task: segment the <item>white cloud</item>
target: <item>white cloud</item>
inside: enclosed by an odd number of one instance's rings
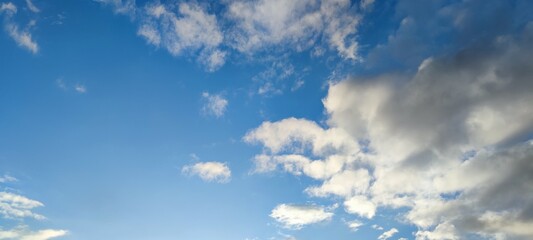
[[[123,14],[133,16],[136,12],[136,7],[135,0],[92,0],[100,3],[111,6],[116,14]]]
[[[13,229],[8,230],[4,230],[0,228],[0,239],[8,239],[31,240],[46,240],[64,236],[69,232],[63,230],[46,229],[42,230],[34,231],[29,230],[26,226],[20,226]]]
[[[362,217],[369,218],[369,219],[374,217],[376,210],[376,206],[372,201],[368,200],[366,196],[355,196],[348,199],[344,202],[345,210],[349,213],[356,214]]]
[[[204,105],[202,109],[206,114],[212,115],[218,118],[219,117],[223,116],[226,111],[228,104],[228,100],[223,97],[222,95],[218,94],[211,94],[207,92],[203,92],[202,97],[204,101]]]
[[[357,231],[359,228],[360,227],[364,225],[363,223],[357,220],[352,220],[354,221],[350,221],[346,222],[347,226],[353,231]]]
[[[149,4],[145,6],[141,15],[141,23],[138,34],[146,39],[149,44],[163,47],[169,51],[173,56],[179,56],[188,53],[195,53],[200,50],[198,61],[204,65],[208,71],[215,71],[225,64],[226,52],[217,48],[222,44],[224,37],[220,29],[215,15],[209,14],[205,9],[198,5],[191,3],[179,3],[176,13],[169,6],[162,4]]]
[[[33,0],[26,0],[26,4],[28,8],[31,11],[35,13],[39,13],[40,11],[40,9],[35,6],[32,1]]]
[[[379,240],[386,240],[390,238],[397,233],[398,233],[398,230],[395,228],[393,228],[385,232],[378,237]]]
[[[212,182],[226,183],[230,181],[231,176],[231,172],[229,168],[226,163],[214,162],[202,162],[191,165],[183,166],[182,171],[183,173],[192,175],[196,175],[205,181]]]
[[[383,227],[380,226],[376,224],[372,225],[372,228],[378,230],[383,230]]]
[[[45,217],[36,213],[32,212],[32,209],[44,206],[43,204],[35,200],[33,200],[17,194],[6,192],[0,192],[0,213],[3,217],[13,219],[29,218],[33,218],[39,220],[45,219]]]
[[[0,4],[0,14],[4,14],[4,29],[8,34],[19,46],[24,48],[28,50],[34,54],[36,54],[39,50],[38,44],[34,41],[30,32],[31,27],[36,23],[32,21],[26,26],[22,29],[18,24],[13,21],[13,17],[17,12],[17,6],[10,2]]]
[[[4,192],[0,192],[0,215],[8,227],[7,220],[17,221],[17,226],[11,229],[6,229],[0,226],[0,239],[40,240],[45,240],[63,236],[69,233],[65,230],[43,229],[42,230],[34,231],[24,224],[26,218],[41,220],[47,219],[45,217],[32,211],[35,208],[45,206],[40,202],[18,194],[2,191]],[[4,177],[0,177],[0,183],[18,181],[17,179],[8,175],[4,175]]]
[[[240,1],[232,1],[228,6],[227,17],[236,24],[236,28],[230,30],[229,37],[230,45],[241,52],[246,53],[252,53],[256,51],[260,51],[272,46],[287,46],[300,51],[315,45],[320,36],[324,36],[330,47],[336,49],[343,58],[350,59],[357,59],[357,43],[353,38],[359,23],[359,17],[351,11],[350,1],[346,0],[325,1],[285,0],[259,0],[254,2]]]
[[[86,93],[87,90],[85,86],[81,84],[76,84],[74,88],[75,90],[76,91],[80,93]]]
[[[469,233],[487,238],[502,236],[513,239],[527,239],[533,237],[533,217],[531,204],[533,197],[530,193],[533,184],[531,159],[533,155],[533,141],[523,142],[533,130],[533,109],[529,106],[533,99],[533,85],[530,80],[533,75],[531,36],[533,27],[528,27],[520,38],[502,37],[481,47],[464,50],[456,55],[425,61],[412,77],[396,74],[379,76],[372,79],[348,79],[330,85],[327,97],[323,101],[328,117],[327,126],[323,127],[309,120],[289,118],[274,122],[265,122],[245,135],[244,140],[249,143],[260,143],[263,147],[262,152],[254,157],[257,172],[281,170],[297,175],[305,175],[323,182],[320,186],[309,186],[306,191],[310,196],[329,197],[340,196],[347,212],[371,219],[380,208],[405,208],[407,212],[401,215],[401,219],[418,226],[418,239],[460,239]],[[334,164],[325,164],[332,159],[338,159]]]
[[[325,208],[321,206],[309,205],[300,205],[280,204],[273,209],[270,215],[270,217],[274,218],[278,222],[282,223],[285,228],[294,229],[300,229],[306,225],[317,223],[330,220],[334,214]]]
[[[3,178],[1,175],[0,178],[0,183],[15,182],[19,180],[17,179],[16,178],[6,174],[4,174]]]
[[[375,0],[362,0],[360,4],[361,6],[361,8],[366,9],[370,8],[370,7],[374,4]]]

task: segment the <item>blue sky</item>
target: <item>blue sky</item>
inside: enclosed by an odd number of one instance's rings
[[[529,239],[533,237],[533,137],[533,15],[533,2],[526,0],[432,0],[428,1],[340,0],[317,1],[297,0],[214,1],[140,0],[0,0],[0,239],[234,239],[249,240],[278,239],[295,240],[331,239],[426,240],[453,239]]]

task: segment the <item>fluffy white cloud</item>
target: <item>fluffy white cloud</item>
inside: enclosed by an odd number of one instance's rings
[[[359,215],[359,216],[367,218],[373,218],[375,214],[377,206],[365,196],[361,195],[360,195],[349,198],[344,203],[344,204],[346,212]],[[354,181],[352,180],[354,179],[350,180],[348,181]]]
[[[385,232],[378,237],[379,240],[386,240],[390,238],[397,233],[398,233],[398,230],[395,228],[393,228]]]
[[[214,162],[202,162],[191,165],[183,166],[182,171],[183,173],[192,175],[196,175],[205,181],[211,182],[215,182],[224,183],[229,182],[231,177],[231,172],[229,168],[226,163]]]
[[[17,13],[17,6],[10,2],[0,4],[0,14],[4,14],[4,28],[7,33],[19,46],[24,48],[35,54],[37,53],[39,49],[38,44],[34,41],[30,32],[31,29],[35,23],[34,21],[31,21],[26,27],[22,28],[13,20],[13,16]]]
[[[225,112],[228,105],[228,100],[223,97],[222,95],[218,94],[211,94],[207,92],[203,92],[202,95],[203,100],[205,101],[202,109],[204,113],[215,116],[215,117],[219,117],[223,116]]]
[[[348,79],[330,85],[327,97],[323,101],[328,117],[327,126],[323,127],[311,121],[291,118],[273,122],[265,122],[245,135],[244,140],[249,143],[260,143],[264,151],[254,157],[257,173],[279,169],[297,175],[302,174],[321,181],[322,185],[308,187],[306,192],[312,196],[322,197],[337,196],[343,197],[345,211],[371,219],[379,208],[400,208],[408,209],[402,218],[418,227],[417,239],[460,239],[469,233],[488,238],[501,237],[515,239],[527,239],[533,237],[532,191],[533,181],[532,177],[533,141],[524,142],[533,130],[533,110],[529,105],[533,102],[532,61],[533,24],[528,24],[520,36],[500,36],[475,48],[467,48],[454,55],[424,61],[413,76],[397,75],[384,75],[371,79]],[[325,164],[331,159],[338,159],[335,164]]]
[[[4,230],[0,228],[0,239],[8,239],[31,240],[46,240],[64,236],[69,232],[62,230],[46,229],[37,231],[33,231],[29,230],[26,226],[20,226],[13,229],[8,230]]]
[[[6,218],[32,218],[40,220],[46,218],[43,216],[30,211],[34,208],[45,206],[40,202],[36,201],[17,194],[6,192],[0,192],[0,213]]]
[[[200,51],[198,61],[205,65],[208,71],[213,71],[218,69],[225,63],[226,53],[218,48],[221,44],[224,38],[223,34],[219,28],[216,16],[208,13],[205,9],[198,5],[191,3],[180,3],[176,10],[171,6],[157,3],[145,6],[141,15],[141,24],[137,33],[146,39],[148,43],[157,46],[166,48],[172,55],[177,56],[187,53]]]
[[[259,0],[255,1],[232,1],[228,6],[227,17],[235,23],[237,27],[230,30],[229,39],[231,46],[244,53],[260,51],[272,46],[288,45],[297,50],[304,50],[314,45],[320,37],[324,37],[331,48],[337,50],[341,56],[347,59],[357,59],[357,43],[354,38],[359,22],[359,17],[351,11],[351,4],[349,0],[322,1],[288,0]]]
[[[310,205],[298,205],[280,204],[273,209],[270,215],[273,218],[277,221],[283,224],[285,228],[294,229],[300,229],[306,225],[317,223],[330,220],[334,214],[324,207],[320,206]]]

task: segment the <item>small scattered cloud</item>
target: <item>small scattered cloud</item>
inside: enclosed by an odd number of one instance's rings
[[[312,205],[300,205],[284,204],[280,204],[273,209],[270,215],[275,220],[283,225],[283,227],[290,229],[300,229],[307,225],[326,221],[330,220],[334,214],[331,210],[326,208],[322,206]]]
[[[355,220],[351,220],[353,221],[347,221],[346,224],[350,229],[350,230],[355,232],[356,231],[360,228],[359,227],[363,226],[364,225],[361,221]]]
[[[378,240],[386,240],[390,238],[397,233],[398,233],[398,230],[395,228],[393,228],[385,232],[378,237]]]
[[[207,92],[203,92],[202,94],[202,98],[204,102],[204,105],[202,109],[205,114],[212,115],[218,118],[223,116],[226,111],[228,104],[228,100],[223,97],[222,95],[218,94],[211,94]]]
[[[216,162],[202,162],[194,164],[185,166],[181,169],[184,174],[195,175],[199,177],[203,180],[208,182],[212,182],[225,183],[229,182],[231,177],[231,172],[229,168],[226,163]]]
[[[80,84],[76,84],[74,88],[76,92],[81,93],[85,93],[87,90],[85,86],[85,85]]]
[[[378,230],[383,230],[384,228],[383,227],[376,224],[375,224],[371,226],[373,229]]]
[[[87,92],[87,88],[84,84],[78,83],[76,83],[74,84],[66,81],[62,78],[58,78],[55,83],[57,87],[65,91],[74,91],[78,93],[83,94]]]

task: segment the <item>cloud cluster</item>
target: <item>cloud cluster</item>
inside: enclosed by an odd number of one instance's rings
[[[39,50],[39,46],[32,37],[32,35],[30,31],[35,24],[34,20],[30,21],[25,27],[21,27],[18,23],[15,22],[13,18],[17,13],[18,9],[12,2],[0,3],[0,15],[4,15],[3,20],[3,26],[8,35],[21,47],[26,49],[35,55]],[[40,11],[28,0],[28,7],[35,13]]]
[[[251,56],[258,52],[273,49],[279,49],[303,51],[315,47],[323,54],[325,48],[336,51],[341,58],[349,60],[359,60],[358,44],[355,39],[361,16],[357,15],[357,10],[349,0],[320,1],[292,0],[277,0],[271,1],[263,0],[247,1],[235,0],[216,3],[195,3],[187,2],[173,3],[149,2],[142,6],[137,6],[133,0],[94,0],[112,7],[116,13],[128,15],[139,25],[137,34],[145,39],[148,44],[163,48],[175,56],[192,55],[209,71],[215,71],[224,65],[231,49],[236,53]],[[373,1],[365,1],[362,6],[368,6]]]
[[[210,182],[226,183],[230,181],[231,176],[231,172],[229,168],[226,163],[216,162],[200,162],[195,164],[184,166],[181,171],[186,174],[192,175],[196,175],[205,181]]]
[[[0,216],[5,219],[19,222],[17,226],[11,229],[5,229],[0,226],[0,239],[10,239],[33,240],[45,240],[63,236],[69,233],[65,230],[46,229],[35,231],[31,230],[28,226],[24,225],[24,219],[44,220],[46,218],[42,215],[34,213],[32,209],[45,206],[41,202],[28,198],[19,194],[3,191],[0,194]],[[0,177],[0,183],[8,183],[17,181],[17,179],[8,175],[4,175],[4,177]]]
[[[321,185],[308,187],[304,192],[313,197],[342,197],[346,212],[371,219],[380,208],[407,209],[401,219],[418,227],[416,239],[459,239],[471,233],[483,238],[500,238],[525,239],[533,237],[533,216],[532,211],[533,193],[533,141],[528,141],[533,131],[533,110],[530,106],[533,101],[533,50],[533,23],[528,23],[520,34],[499,36],[481,44],[477,44],[449,56],[430,58],[421,63],[415,75],[386,74],[370,79],[351,78],[330,85],[327,97],[323,101],[328,117],[327,126],[323,127],[308,120],[290,118],[275,122],[265,122],[259,127],[248,132],[244,138],[245,142],[262,144],[263,152],[255,156],[256,172],[273,171],[279,169],[297,175],[304,175],[322,181]]]

